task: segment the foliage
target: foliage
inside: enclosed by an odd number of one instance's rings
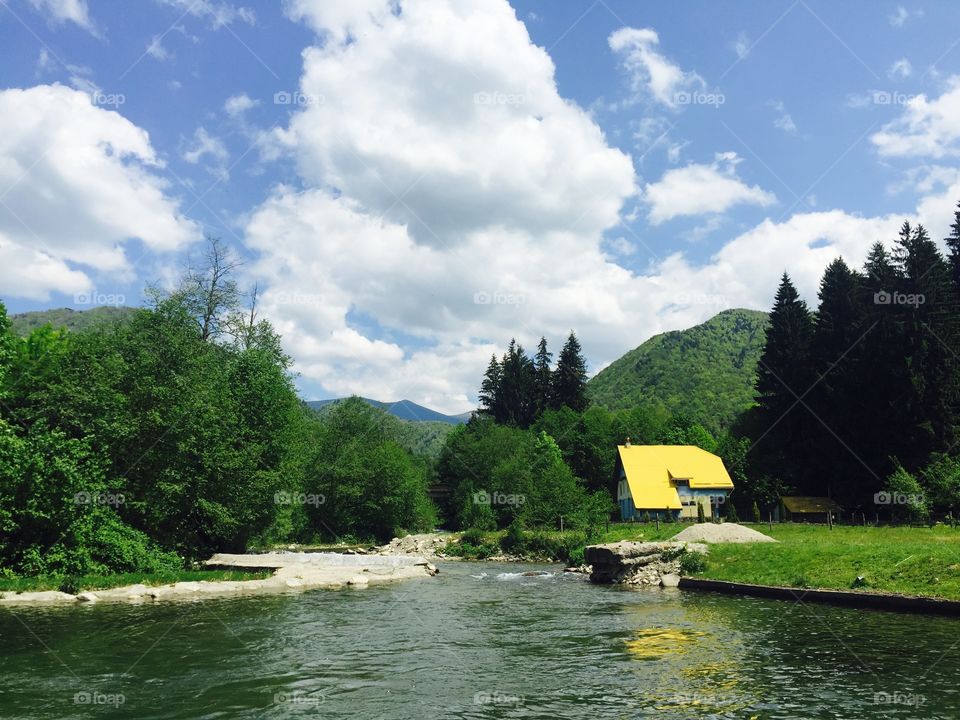
[[[588,382],[587,389],[592,402],[614,410],[642,407],[656,410],[662,416],[681,412],[713,433],[719,433],[730,427],[738,415],[754,403],[757,362],[763,348],[767,313],[740,309],[723,311],[703,324],[686,330],[669,332],[653,337],[613,362]]]

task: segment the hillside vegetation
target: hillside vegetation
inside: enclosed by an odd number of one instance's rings
[[[725,310],[702,324],[686,330],[668,332],[653,337],[611,364],[588,382],[587,391],[592,401],[609,409],[625,409],[639,406],[658,407],[672,414],[681,414],[716,433],[729,427],[736,417],[754,402],[757,363],[764,346],[767,313],[743,309]]]
[[[115,322],[129,321],[136,312],[135,308],[125,307],[101,306],[82,311],[68,308],[62,308],[16,314],[10,316],[11,328],[15,334],[21,337],[25,337],[38,328],[48,324],[56,329],[64,328],[71,331],[78,332]]]

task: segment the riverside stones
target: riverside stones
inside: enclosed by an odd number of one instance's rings
[[[706,546],[696,543],[662,542],[640,542],[622,541],[617,543],[589,546],[585,549],[584,562],[593,568],[589,578],[593,583],[612,584],[660,585],[664,576],[676,576],[679,582],[680,568],[680,556],[685,552],[706,552]],[[666,581],[672,582],[672,578]]]

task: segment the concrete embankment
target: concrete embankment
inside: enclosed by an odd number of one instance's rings
[[[234,581],[195,581],[156,586],[134,585],[82,592],[76,595],[55,591],[4,593],[0,599],[0,606],[108,601],[135,602],[166,600],[187,600],[210,597],[276,593],[317,589],[362,588],[372,585],[434,575],[439,571],[423,557],[403,555],[381,556],[341,555],[333,553],[266,553],[262,554],[217,554],[203,564],[209,569],[242,570],[271,570],[274,575],[261,579]]]

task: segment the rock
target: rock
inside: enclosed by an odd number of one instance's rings
[[[360,575],[358,575],[349,579],[346,584],[351,587],[367,587],[369,584],[369,579]]]
[[[680,575],[679,557],[684,552],[699,552],[704,553],[708,550],[704,544],[672,542],[638,542],[622,541],[617,543],[589,546],[585,550],[585,562],[591,566],[590,579],[596,583],[619,583],[637,585],[659,585],[664,575]]]
[[[668,573],[660,576],[660,585],[663,587],[668,588],[678,587],[680,580],[680,575],[672,573]]]
[[[76,595],[76,599],[81,602],[95,602],[99,600],[98,596],[91,592],[83,592]]]

